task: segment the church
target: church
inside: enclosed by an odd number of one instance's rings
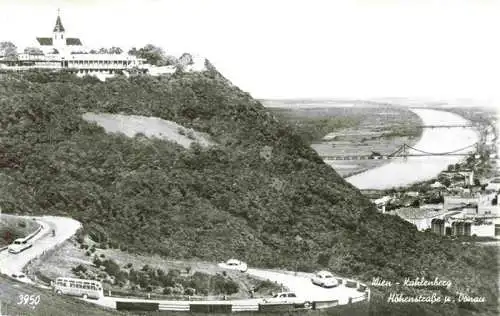
[[[20,71],[32,69],[45,69],[58,70],[65,69],[71,72],[82,75],[89,74],[113,74],[122,71],[127,71],[133,69],[146,73],[148,66],[143,64],[144,60],[132,55],[125,53],[96,53],[84,47],[80,39],[73,37],[66,37],[66,31],[63,25],[59,12],[53,30],[52,37],[37,37],[37,46],[44,54],[28,52],[23,54],[18,54],[18,60],[5,62],[1,66],[5,69]]]
[[[76,38],[66,37],[65,33],[65,29],[62,23],[61,18],[58,11],[56,23],[53,32],[52,37],[37,37],[38,46],[46,55],[51,54],[60,54],[83,53],[85,52],[85,50],[80,39]]]
[[[83,47],[82,42],[79,38],[71,37],[66,37],[65,30],[61,20],[61,17],[58,11],[56,23],[52,32],[52,37],[37,37],[38,47],[42,50],[45,55],[54,54],[59,54],[84,53],[85,49]]]

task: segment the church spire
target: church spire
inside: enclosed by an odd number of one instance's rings
[[[54,28],[53,32],[64,32],[65,30],[62,24],[60,16],[60,11],[58,8],[58,14],[55,27]]]

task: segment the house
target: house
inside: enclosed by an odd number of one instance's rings
[[[416,226],[418,230],[424,230],[432,228],[432,221],[436,219],[441,219],[447,212],[443,210],[437,210],[422,208],[412,208],[404,207],[406,208],[401,208],[394,210],[392,214],[396,215],[409,222]]]
[[[466,236],[489,237],[500,239],[500,217],[497,215],[485,215],[471,214],[466,211],[459,211],[457,212],[448,212],[443,216],[432,219],[431,224],[431,232],[441,235],[454,236]]]
[[[436,210],[443,210],[443,204],[423,204],[419,206],[421,209]]]
[[[437,181],[430,185],[431,188],[436,189],[443,188],[445,187],[441,182]]]
[[[450,179],[456,185],[466,185],[466,186],[475,184],[474,183],[474,171],[472,170],[462,170],[458,171],[445,171],[441,172],[440,176],[443,178]]]
[[[409,191],[405,193],[407,197],[408,196],[413,197],[417,197],[419,196],[419,192],[417,191]]]
[[[458,207],[463,207],[469,205],[478,205],[479,203],[479,196],[474,195],[470,194],[459,194],[457,195],[445,195],[444,198],[444,204],[443,208],[446,210],[455,209]]]
[[[388,202],[392,200],[393,199],[389,196],[384,196],[380,198],[371,201],[376,205],[378,211],[384,213],[386,212],[386,206]]]
[[[497,177],[488,182],[487,187],[486,185],[485,190],[489,191],[493,191],[497,192],[500,191],[500,178]]]

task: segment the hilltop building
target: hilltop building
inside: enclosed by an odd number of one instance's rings
[[[58,14],[53,32],[52,37],[37,37],[38,47],[46,54],[56,54],[81,53],[86,52],[81,41],[79,38],[66,37],[65,33],[65,29],[63,25],[59,14]]]
[[[79,38],[73,37],[66,37],[66,31],[63,25],[60,15],[58,14],[53,31],[52,37],[37,37],[38,47],[42,50],[43,54],[19,54],[17,60],[0,60],[0,69],[5,69],[19,71],[34,69],[46,69],[59,70],[63,69],[80,74],[96,74],[101,73],[112,74],[119,71],[134,69],[145,72],[145,68],[143,65],[143,60],[131,55],[125,53],[115,54],[89,53]]]

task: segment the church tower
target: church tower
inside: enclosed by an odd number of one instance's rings
[[[62,24],[59,11],[58,9],[58,14],[55,26],[53,30],[53,47],[59,51],[59,53],[63,53],[65,49],[66,45],[65,30]]]

